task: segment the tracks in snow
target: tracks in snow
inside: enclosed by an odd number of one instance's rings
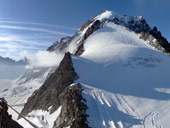
[[[158,125],[157,123],[157,119],[159,115],[159,113],[155,112],[151,112],[145,116],[144,119],[144,123],[143,121],[144,125],[144,128],[163,128],[163,127]]]
[[[90,122],[90,126],[94,128],[132,128],[130,127],[137,128],[163,128],[165,127],[158,125],[159,113],[157,112],[151,112],[146,115],[141,111],[137,109],[137,107],[133,106],[133,99],[126,99],[126,97],[117,94],[111,93],[92,87],[84,85],[83,86],[84,90],[83,92],[83,96],[87,101],[86,105],[90,108],[87,110],[87,114],[90,115],[87,120]]]
[[[122,112],[118,109],[117,105],[118,104],[114,101],[119,102],[115,96],[109,93],[108,94],[104,91],[92,88],[90,88],[85,86],[84,95],[85,99],[87,100],[87,104],[89,108],[93,108],[91,110],[87,109],[89,110],[87,114],[90,115],[89,120],[91,125],[93,125],[90,127],[97,128],[126,128],[126,125],[122,123],[125,118],[121,116],[123,115]],[[121,104],[120,102],[119,104]]]

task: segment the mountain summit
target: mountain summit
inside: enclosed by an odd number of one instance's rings
[[[127,16],[126,15],[122,16],[111,11],[105,11],[105,12],[97,16],[96,16],[84,23],[76,33],[74,36],[70,37],[63,38],[60,40],[56,42],[51,46],[47,49],[50,51],[54,51],[54,50],[62,52],[68,51],[72,53],[77,55],[81,55],[84,50],[84,44],[83,44],[88,37],[94,32],[99,29],[101,29],[108,24],[113,24],[124,27],[124,29],[128,30],[137,34],[138,34],[139,38],[140,38],[145,41],[150,45],[155,48],[163,52],[168,53],[170,52],[170,45],[167,40],[167,39],[163,37],[160,31],[158,31],[157,27],[151,28],[146,21],[142,16],[137,16],[133,17]]]
[[[19,104],[24,104],[24,106],[20,106],[21,114],[25,116],[30,120],[40,127],[51,128],[86,128],[90,127],[95,128],[139,128],[143,127],[148,128],[158,128],[162,127],[167,128],[169,127],[170,111],[170,89],[169,84],[170,68],[169,70],[170,59],[169,55],[170,50],[170,46],[167,40],[161,34],[156,27],[151,28],[142,16],[135,17],[123,16],[117,14],[110,11],[105,12],[92,18],[80,27],[72,37],[66,37],[59,40],[52,44],[46,51],[64,55],[63,59],[57,69],[41,69],[37,72],[31,71],[20,78],[11,90],[0,95],[5,95],[8,101],[14,100]],[[26,128],[32,128],[20,116],[18,122]]]

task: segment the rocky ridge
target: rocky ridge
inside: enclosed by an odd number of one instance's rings
[[[7,102],[3,99],[0,99],[0,127],[3,128],[24,128],[22,126],[17,123],[17,122],[13,120],[11,115],[9,115],[8,110]]]
[[[80,85],[76,84],[72,85],[77,78],[78,80],[78,76],[74,70],[71,59],[71,57],[70,53],[66,53],[64,57],[56,71],[52,74],[51,75],[39,89],[35,91],[24,106],[24,108],[21,113],[21,115],[26,116],[31,112],[34,110],[41,110],[48,111],[52,113],[57,110],[61,105],[62,107],[61,113],[59,116],[56,120],[54,126],[52,127],[57,128],[62,128],[68,126],[72,128],[78,128],[83,127],[81,128],[86,128],[88,127],[87,122],[86,116],[87,116],[85,112],[86,112],[87,106],[83,103],[80,101],[85,99],[82,98],[81,92],[82,90]]]

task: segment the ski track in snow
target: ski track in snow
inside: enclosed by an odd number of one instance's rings
[[[117,110],[116,104],[112,101],[116,97],[111,97],[105,96],[105,93],[88,88],[88,90],[86,87],[88,86],[85,86],[85,92],[84,93],[85,97],[87,100],[89,108],[95,108],[95,111],[89,113],[94,120],[91,122],[89,123],[92,123],[92,127],[97,128],[124,128],[124,126],[121,121],[121,118]],[[99,124],[100,121],[103,124]],[[116,102],[117,102],[121,103],[117,100]],[[109,110],[107,109],[110,108]]]
[[[82,84],[82,86],[84,89],[83,93],[83,97],[87,100],[86,104],[87,104],[89,108],[88,107],[87,114],[91,116],[89,118],[88,116],[89,125],[94,128],[142,128],[164,128],[163,126],[158,124],[159,116],[159,112],[156,112],[152,111],[146,114],[139,112],[137,108],[128,103],[128,101],[124,96],[112,93]]]
[[[157,122],[157,118],[159,114],[160,113],[154,112],[150,112],[149,114],[144,117],[144,128],[160,128],[162,127],[158,125]]]

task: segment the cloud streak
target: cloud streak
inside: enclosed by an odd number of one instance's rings
[[[13,36],[9,35],[7,36],[0,36],[0,42],[16,42],[29,45],[33,45],[46,46],[48,47],[51,43],[44,42],[36,40],[31,40],[25,39],[21,36]]]
[[[35,22],[27,22],[13,21],[6,21],[2,20],[1,22],[0,20],[0,23],[4,23],[7,24],[5,23],[10,24],[17,24],[30,25],[37,25],[42,26],[51,27],[62,28],[67,29],[74,30],[74,31],[78,29],[76,28],[67,26],[59,25],[47,24]]]
[[[0,28],[5,29],[11,29],[20,30],[33,31],[46,32],[47,33],[59,35],[66,36],[72,35],[69,33],[63,32],[52,30],[39,28],[27,27],[19,26],[5,25],[0,25]]]
[[[38,59],[34,59],[36,60],[34,64],[36,64],[36,66],[51,66],[56,65],[57,62],[48,65],[48,63],[46,64],[47,61],[50,61],[55,60],[55,57],[60,58],[62,58],[61,57],[51,54],[45,52],[41,52],[41,50],[45,50],[54,42],[58,39],[64,36],[68,36],[72,35],[71,33],[76,30],[75,28],[66,26],[55,25],[51,24],[47,24],[35,22],[23,22],[13,21],[9,19],[4,20],[0,17],[0,56],[6,57],[10,57],[14,59],[18,60],[26,56],[32,58],[36,58],[41,57]],[[42,58],[46,58],[45,60]]]
[[[43,48],[33,47],[35,46],[30,46],[20,45],[16,43],[7,43],[3,44],[0,44],[1,50],[4,50],[1,48],[7,49],[11,51],[18,51],[18,49],[22,49],[20,50],[25,49],[38,50],[42,49]]]

